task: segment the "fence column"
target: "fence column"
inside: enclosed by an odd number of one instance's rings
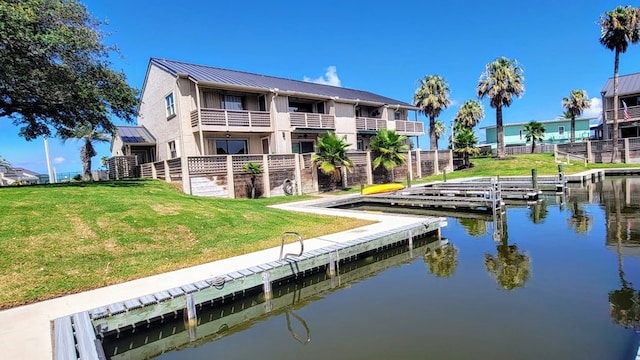
[[[294,157],[295,165],[295,173],[296,189],[297,195],[302,195],[302,176],[300,162],[302,158],[302,155],[298,153],[295,153]]]
[[[587,140],[586,145],[587,157],[587,161],[588,163],[592,163],[594,158],[592,154],[592,152],[591,141]]]
[[[227,155],[227,181],[228,197],[234,199],[235,195],[234,172],[232,155]]]
[[[553,147],[554,157],[554,161],[558,162],[558,148],[557,144],[554,144]]]
[[[157,170],[154,162],[152,162],[151,165],[151,170],[152,174],[151,175],[152,179],[157,179]]]
[[[629,143],[629,138],[624,138],[623,144],[624,148],[624,163],[628,163],[630,162]]]
[[[440,173],[439,168],[439,159],[438,152],[439,151],[435,150],[434,155],[434,175],[436,175]]]
[[[190,175],[188,163],[188,157],[186,156],[182,156],[181,159],[181,166],[182,184],[183,192],[186,194],[192,194],[191,192]]]
[[[451,172],[455,171],[453,159],[453,150],[449,150],[449,168]]]
[[[413,173],[412,158],[412,154],[410,150],[408,153],[407,163],[408,167],[407,180],[407,186],[410,187],[413,179]]]
[[[263,171],[263,196],[266,197],[270,197],[270,175],[268,157],[270,155],[264,154],[263,157],[263,161],[262,165]]]
[[[171,182],[170,172],[168,162],[169,161],[165,160],[163,161],[165,176],[165,181],[169,183]]]
[[[421,158],[421,151],[419,150],[415,150],[416,154],[416,168],[417,178],[422,178]]]
[[[366,168],[367,174],[366,172],[367,180],[367,184],[373,184],[373,174],[371,158],[371,152],[369,151],[367,151],[366,156]]]

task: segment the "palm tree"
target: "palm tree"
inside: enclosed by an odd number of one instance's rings
[[[438,277],[449,277],[454,274],[458,263],[457,256],[458,250],[453,244],[446,244],[429,252],[424,255],[424,260],[428,267],[430,273],[435,275]]]
[[[390,174],[391,176],[390,182],[394,182],[394,175],[393,170],[396,166],[404,164],[406,161],[406,156],[403,154],[408,151],[409,147],[406,142],[407,138],[406,136],[397,134],[394,130],[380,129],[376,136],[371,139],[370,147],[375,157],[372,163],[375,170],[382,165]]]
[[[435,125],[435,120],[440,114],[440,113],[450,105],[449,94],[449,87],[444,78],[438,75],[426,75],[424,78],[419,80],[420,86],[416,90],[414,96],[414,104],[420,108],[420,112],[429,117],[430,149],[433,151],[437,150],[437,141]]]
[[[436,148],[438,148],[438,140],[443,136],[446,131],[446,127],[442,121],[441,120],[437,120],[436,119],[434,129],[435,127],[436,141]]]
[[[481,103],[476,100],[466,100],[460,107],[454,118],[454,127],[457,132],[462,128],[466,128],[473,129],[484,117],[484,110]]]
[[[330,176],[331,183],[331,187],[333,190],[341,179],[341,168],[345,167],[350,172],[353,166],[353,162],[346,154],[347,149],[351,144],[346,143],[346,135],[340,138],[334,132],[329,132],[322,135],[318,138],[317,151],[316,153],[312,154],[311,160],[313,165],[318,167],[323,173]]]
[[[256,187],[256,183],[257,175],[261,174],[263,172],[262,168],[262,164],[250,162],[243,165],[243,169],[247,172],[251,174],[250,183],[251,196],[251,200],[255,198]]]
[[[465,167],[469,167],[469,160],[470,156],[474,156],[479,154],[479,150],[476,146],[478,139],[472,130],[468,128],[462,128],[456,133],[454,141],[454,146],[455,152],[463,155]]]
[[[590,108],[590,101],[587,94],[585,90],[572,90],[569,97],[563,97],[562,102],[563,106],[570,117],[571,121],[571,125],[570,142],[573,143],[575,142],[575,121],[576,117],[581,115],[585,109]]]
[[[0,157],[0,166],[5,166],[3,167],[11,168],[12,166],[10,162],[1,156]]]
[[[82,179],[86,181],[91,180],[91,158],[97,155],[97,153],[94,147],[94,143],[99,142],[110,142],[110,134],[100,130],[92,124],[86,123],[73,128],[62,129],[59,134],[63,144],[72,139],[80,140],[84,143],[81,147],[80,156],[82,164]]]
[[[629,6],[618,6],[613,10],[606,12],[601,18],[600,22],[601,28],[600,43],[610,50],[614,51],[613,103],[613,140],[612,163],[618,162],[618,114],[619,102],[618,87],[619,57],[620,53],[625,53],[628,47],[629,43],[636,44],[640,39],[640,31],[639,27],[640,21],[640,9]]]
[[[544,138],[545,129],[543,124],[536,121],[532,121],[524,125],[525,138],[527,143],[531,141],[532,143],[532,148],[531,153],[534,153],[537,140],[538,141],[542,141]]]
[[[497,152],[498,158],[505,158],[506,154],[505,150],[503,125],[502,108],[510,106],[512,104],[514,96],[521,97],[524,92],[524,79],[522,67],[514,60],[509,59],[505,57],[501,57],[487,64],[485,70],[481,75],[477,88],[477,94],[479,98],[489,97],[490,102],[490,106],[496,109]]]

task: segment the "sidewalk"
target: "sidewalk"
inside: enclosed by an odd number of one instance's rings
[[[0,312],[0,323],[4,324],[0,331],[0,347],[5,359],[53,359],[51,321],[60,317],[92,309],[132,298],[146,295],[261,264],[267,261],[278,260],[281,247],[277,246],[269,249],[153,276],[41,302],[5,310]],[[344,216],[377,221],[375,224],[303,241],[305,252],[365,236],[424,221],[424,217],[420,217],[307,207],[311,203],[330,201],[325,199],[285,204],[274,206],[283,209],[329,215]],[[285,252],[299,252],[299,244],[293,243],[285,246]]]

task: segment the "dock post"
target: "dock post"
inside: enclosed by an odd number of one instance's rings
[[[558,164],[558,183],[556,187],[556,193],[564,192],[565,188],[566,181],[562,164]]]
[[[195,302],[192,294],[186,294],[186,304],[184,316],[185,324],[187,329],[189,333],[190,341],[195,341],[197,337],[196,334],[197,320],[197,316]]]
[[[444,169],[443,172],[443,181],[445,182],[447,181],[446,174],[446,169]]]
[[[538,182],[537,173],[537,169],[533,169],[531,170],[532,178],[532,186],[536,191],[538,188]]]
[[[413,258],[413,250],[414,246],[413,241],[413,234],[411,230],[409,230],[408,233],[408,238],[409,256],[411,258]]]
[[[264,296],[266,300],[270,300],[273,297],[272,290],[270,279],[270,274],[267,270],[262,273]]]
[[[336,275],[336,263],[335,265],[336,260],[336,256],[334,252],[331,252],[327,255],[329,255],[329,262],[327,270],[330,277],[332,277]]]

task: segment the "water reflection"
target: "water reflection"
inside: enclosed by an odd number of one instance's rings
[[[458,249],[453,244],[449,243],[426,253],[425,252],[424,259],[427,265],[430,273],[438,277],[449,277],[454,274],[458,263],[457,254],[458,256]]]
[[[569,228],[574,230],[578,234],[587,234],[593,225],[593,216],[588,213],[583,209],[583,205],[576,199],[571,199],[569,202],[569,207],[571,214],[567,221]]]
[[[530,210],[529,217],[531,221],[535,224],[539,224],[543,223],[548,214],[547,205],[547,201],[537,201],[537,202],[529,206]]]
[[[480,237],[487,233],[488,229],[488,221],[482,219],[474,218],[459,218],[458,223],[466,230],[467,234],[473,237]]]
[[[495,256],[489,253],[485,254],[484,264],[487,271],[496,281],[501,288],[507,290],[512,290],[519,287],[523,287],[530,276],[530,257],[524,253],[521,253],[517,244],[508,244],[508,233],[506,216],[502,216],[497,219],[498,223],[494,224],[496,228],[501,228],[500,244],[496,246],[497,252]]]

